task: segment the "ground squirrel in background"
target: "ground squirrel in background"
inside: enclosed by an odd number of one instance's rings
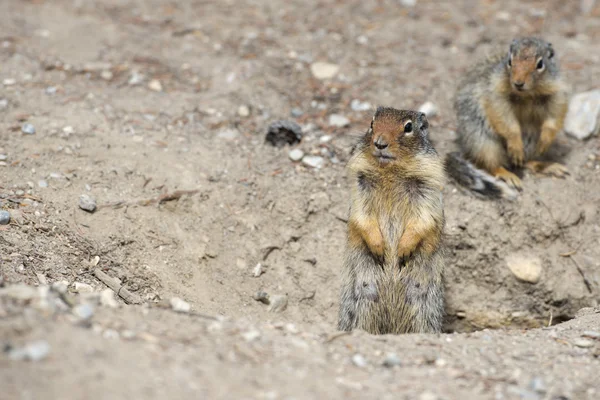
[[[568,106],[568,89],[560,76],[557,58],[551,44],[538,38],[514,39],[507,52],[505,48],[472,68],[460,83],[454,103],[457,119],[458,145],[462,153],[449,153],[446,159],[447,173],[460,184],[482,195],[493,197],[513,197],[517,194],[514,189],[521,190],[522,186],[521,180],[509,169],[524,167],[537,173],[561,177],[569,173],[564,165],[542,160],[541,156],[550,148],[562,126]]]
[[[348,238],[343,274],[338,329],[347,331],[357,328],[374,334],[430,332],[440,332],[444,313],[443,282],[444,255],[441,241],[444,224],[442,189],[444,182],[443,164],[428,138],[428,122],[425,113],[378,107],[369,129],[353,150],[348,166],[351,185],[351,205],[348,223]]]

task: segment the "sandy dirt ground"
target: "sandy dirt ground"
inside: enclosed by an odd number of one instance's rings
[[[367,129],[375,105],[415,108],[430,100],[439,110],[430,120],[432,141],[441,156],[455,149],[455,117],[451,108],[456,83],[465,70],[491,49],[520,35],[539,35],[553,43],[565,77],[575,93],[598,88],[600,76],[600,4],[583,14],[577,2],[548,1],[416,2],[391,1],[264,1],[4,0],[0,6],[0,209],[11,213],[11,223],[0,227],[0,397],[10,399],[230,398],[251,399],[357,398],[450,399],[595,399],[600,397],[600,210],[600,143],[596,137],[584,142],[559,135],[570,176],[563,180],[524,174],[524,192],[514,201],[481,201],[449,182],[444,191],[448,256],[446,276],[447,316],[443,335],[370,336],[361,331],[339,336],[335,329],[349,190],[344,168],[352,143]],[[268,125],[275,120],[297,121],[304,134],[301,143],[277,149],[264,141]],[[538,283],[519,281],[507,265],[516,257],[532,259],[542,266]],[[109,297],[95,271],[104,272],[131,295],[132,305]],[[320,169],[289,159],[292,148],[319,157]],[[331,78],[318,79],[314,72],[320,62],[340,68]],[[92,197],[98,206],[92,214],[79,208],[81,194]],[[261,290],[279,304],[270,308],[252,298]]]

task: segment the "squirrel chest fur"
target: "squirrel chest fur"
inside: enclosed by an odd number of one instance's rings
[[[375,334],[440,331],[443,317],[443,255],[441,241],[444,219],[441,191],[444,173],[442,163],[428,139],[428,121],[423,113],[379,107],[375,114],[371,127],[356,147],[348,164],[352,187],[350,216],[348,222],[348,240],[344,267],[338,328],[344,330],[359,328]]]

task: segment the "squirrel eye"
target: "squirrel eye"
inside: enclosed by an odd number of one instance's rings
[[[404,126],[404,131],[405,133],[409,133],[412,132],[413,126],[411,121],[408,121]]]
[[[544,64],[543,59],[540,59],[537,64],[536,69],[537,67],[537,70],[541,72],[544,68],[545,67]]]

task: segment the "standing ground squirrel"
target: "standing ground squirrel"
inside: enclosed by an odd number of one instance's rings
[[[348,165],[352,187],[350,215],[348,222],[348,238],[342,284],[338,329],[347,331],[358,328],[374,334],[421,332],[440,332],[442,324],[444,305],[442,280],[444,257],[441,240],[444,223],[442,192],[444,181],[443,164],[428,138],[428,122],[424,113],[379,107],[374,116],[370,128],[354,149]]]
[[[514,40],[507,51],[503,49],[470,70],[460,84],[454,105],[458,121],[458,145],[463,154],[451,153],[446,158],[447,173],[460,184],[478,193],[492,197],[511,197],[516,194],[513,189],[521,190],[521,180],[506,168],[525,166],[534,172],[561,177],[568,174],[566,167],[557,163],[533,160],[546,152],[563,126],[563,122],[568,108],[568,90],[559,75],[559,67],[551,44],[538,38],[524,38]],[[502,181],[492,178],[488,173]]]

